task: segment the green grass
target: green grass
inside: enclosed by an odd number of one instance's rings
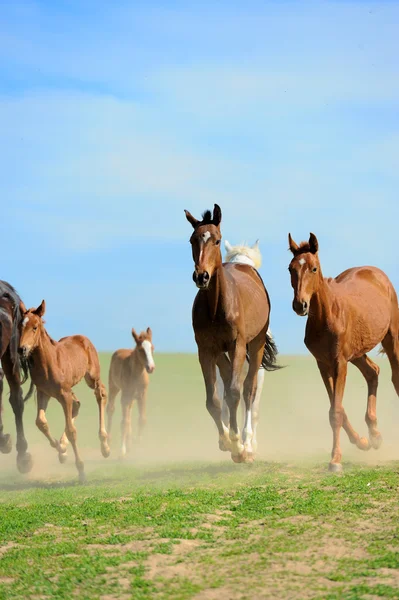
[[[385,443],[379,452],[360,453],[342,437],[345,474],[336,477],[326,472],[331,442],[327,400],[313,360],[285,357],[286,370],[266,375],[259,432],[260,457],[253,465],[237,465],[217,449],[217,434],[204,406],[203,384],[195,355],[157,356],[157,368],[150,385],[147,432],[142,444],[124,464],[118,460],[119,417],[117,413],[110,459],[101,458],[97,436],[96,402],[85,386],[77,388],[82,407],[77,423],[79,442],[86,465],[88,484],[79,486],[70,450],[68,463],[59,466],[57,456],[34,426],[34,400],[27,406],[25,418],[27,435],[35,462],[33,471],[27,477],[16,473],[15,454],[0,456],[0,598],[158,599],[275,598],[350,599],[399,598],[399,477],[398,426],[399,402],[391,389],[387,366],[384,360],[379,395],[380,425]],[[356,372],[351,369],[345,404],[352,422],[364,435],[365,386]],[[58,436],[62,429],[61,409],[54,400],[48,411],[50,427]],[[6,405],[5,428],[15,437],[11,411]],[[101,356],[105,376],[109,355]]]

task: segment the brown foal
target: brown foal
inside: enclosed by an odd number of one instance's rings
[[[299,316],[308,316],[305,337],[305,344],[316,360],[330,400],[329,418],[333,433],[333,443],[332,456],[329,467],[330,471],[341,471],[340,429],[343,427],[352,443],[362,450],[367,450],[371,447],[378,449],[383,441],[377,428],[376,401],[379,367],[365,354],[381,342],[391,364],[393,385],[399,396],[399,316],[397,295],[388,277],[378,268],[367,266],[348,269],[334,279],[323,278],[318,255],[318,240],[311,232],[309,241],[297,245],[289,234],[289,248],[294,256],[289,266],[294,293],[293,308]],[[370,439],[361,438],[351,425],[343,407],[343,398],[348,362],[352,363],[360,370],[367,382],[368,394],[366,417]]]
[[[219,435],[219,449],[230,452],[234,462],[248,462],[253,460],[252,404],[257,390],[257,375],[261,365],[268,370],[275,370],[276,349],[268,332],[270,312],[270,301],[262,280],[256,269],[247,264],[223,263],[220,249],[221,235],[220,225],[222,216],[220,207],[215,204],[213,214],[209,211],[204,212],[201,222],[185,210],[186,216],[194,230],[190,239],[195,267],[193,278],[199,290],[193,304],[192,321],[206,389],[206,406],[218,429]],[[246,415],[242,440],[237,422],[237,410],[240,399],[240,378],[247,354],[249,365],[244,384],[244,396]],[[216,384],[216,366],[218,366],[224,384],[230,415],[230,430],[226,427],[221,418],[221,407]]]
[[[104,421],[104,412],[107,399],[106,390],[100,378],[100,366],[97,352],[94,346],[86,337],[79,335],[64,337],[57,342],[49,336],[44,326],[43,316],[45,312],[45,301],[43,300],[39,307],[27,310],[21,303],[20,342],[19,350],[21,357],[27,361],[32,381],[37,389],[37,414],[36,425],[49,441],[51,446],[58,451],[60,462],[64,462],[66,457],[66,448],[68,441],[71,443],[75,456],[76,465],[81,483],[85,481],[84,466],[77,445],[77,435],[74,421],[79,412],[80,404],[72,390],[84,377],[87,384],[94,391],[99,410],[99,436],[101,444],[101,451],[104,457],[108,457],[110,453]],[[50,432],[45,413],[51,396],[55,398],[60,402],[65,414],[65,431],[59,442],[53,438]]]
[[[107,427],[110,435],[113,415],[115,408],[115,400],[117,395],[121,390],[122,421],[121,428],[121,457],[124,457],[131,447],[131,410],[135,398],[138,402],[139,420],[138,436],[140,440],[146,421],[146,400],[149,381],[149,374],[153,373],[155,366],[153,355],[154,347],[152,343],[152,330],[148,328],[139,335],[132,328],[132,334],[137,346],[133,349],[119,349],[112,355],[109,373],[109,401],[107,409],[108,422]]]

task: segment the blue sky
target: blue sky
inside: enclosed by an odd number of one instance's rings
[[[281,353],[303,352],[304,321],[291,311],[292,294],[288,272],[287,232],[299,241],[313,231],[318,236],[323,273],[332,277],[351,265],[374,264],[384,269],[399,290],[397,230],[399,221],[399,2],[221,1],[217,3],[99,1],[1,2],[0,37],[0,232],[3,250],[0,278],[13,282],[29,307],[47,299],[47,328],[54,337],[75,333],[87,334],[100,349],[110,350],[131,344],[130,329],[151,326],[158,351],[196,351],[191,324],[191,306],[196,290],[191,279],[190,225],[184,219],[184,207],[197,216],[216,201],[223,210],[222,233],[231,243],[259,238],[264,261],[261,270],[272,300],[271,326]]]

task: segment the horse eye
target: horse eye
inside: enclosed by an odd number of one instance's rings
[[[313,273],[316,273],[317,271],[317,267],[313,267],[312,270]]]
[[[215,244],[218,245],[220,244],[220,240],[216,240]]]
[[[34,327],[32,328],[34,332],[35,331],[37,330],[37,327]]]

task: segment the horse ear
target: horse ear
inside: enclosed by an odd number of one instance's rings
[[[310,251],[311,253],[316,254],[318,251],[319,246],[318,243],[317,237],[312,233],[310,233],[309,242]]]
[[[194,229],[196,228],[199,223],[199,222],[189,211],[185,210],[186,219],[188,220]]]
[[[259,247],[259,240],[258,238],[252,247],[254,249],[258,249]]]
[[[21,300],[20,299],[19,308],[21,314],[25,314],[27,311],[27,309],[23,301]]]
[[[233,247],[226,239],[224,245],[225,245],[225,249],[227,252],[231,252],[233,248]]]
[[[152,339],[152,331],[150,327],[148,327],[146,331],[148,336],[149,336],[150,339]]]
[[[218,227],[220,225],[222,218],[222,214],[220,206],[216,204],[214,204],[213,216],[212,221],[214,225]]]
[[[43,299],[41,304],[40,304],[38,308],[37,308],[33,311],[37,316],[42,317],[45,313],[46,306],[45,301],[44,299]]]
[[[133,327],[131,331],[131,332],[134,339],[137,345],[139,342],[139,337],[137,333]]]
[[[299,248],[299,247],[296,243],[292,238],[290,233],[288,234],[289,250],[293,253],[291,254],[295,255]]]

